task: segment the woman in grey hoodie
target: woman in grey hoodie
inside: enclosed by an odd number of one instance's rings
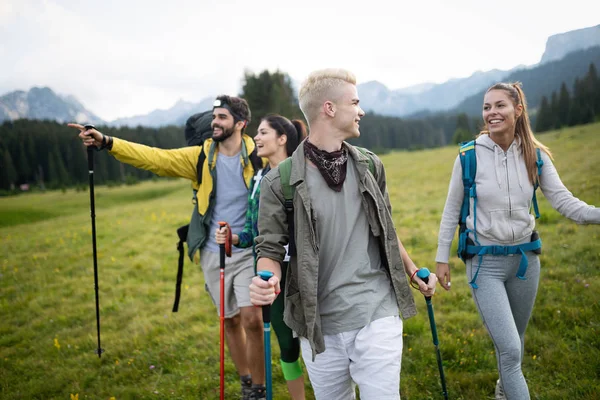
[[[538,255],[531,251],[521,251],[520,246],[530,245],[536,220],[530,212],[536,182],[552,206],[563,215],[580,224],[600,223],[600,208],[595,208],[574,197],[561,181],[553,164],[550,150],[534,137],[529,120],[525,96],[519,84],[498,83],[488,89],[484,97],[483,116],[486,128],[475,141],[477,168],[475,178],[477,202],[471,197],[466,225],[470,238],[479,249],[495,247],[493,254],[478,255],[466,261],[466,271],[476,306],[495,347],[500,379],[496,386],[496,399],[530,399],[528,388],[521,369],[525,331],[532,312],[538,286],[540,266]],[[446,290],[450,289],[449,253],[464,197],[460,155],[455,162],[439,231],[436,274],[440,283]],[[538,177],[537,154],[538,148],[543,162],[542,173]],[[510,255],[499,255],[503,250],[509,250]]]

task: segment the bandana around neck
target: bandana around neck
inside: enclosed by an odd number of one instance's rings
[[[304,149],[306,157],[316,166],[329,187],[336,192],[340,192],[342,188],[346,175],[347,169],[348,151],[343,145],[341,150],[332,152],[328,152],[319,149],[308,140],[304,140]]]

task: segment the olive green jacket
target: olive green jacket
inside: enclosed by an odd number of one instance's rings
[[[292,165],[289,184],[296,187],[293,200],[294,210],[295,239],[297,254],[291,258],[286,278],[284,321],[297,335],[309,339],[313,352],[313,357],[325,350],[317,299],[319,247],[305,173],[306,164],[304,150],[301,144],[292,156]],[[379,239],[382,261],[391,279],[402,319],[416,315],[416,309],[413,296],[407,280],[392,218],[391,205],[388,195],[384,167],[380,159],[372,153],[377,180],[369,170],[369,159],[351,145],[344,142],[350,156],[354,159],[358,174],[363,206],[366,212],[370,228],[374,236]],[[262,179],[258,226],[259,236],[255,239],[258,258],[264,257],[279,262],[283,261],[286,251],[284,247],[289,241],[287,218],[280,178],[279,169],[275,168]]]

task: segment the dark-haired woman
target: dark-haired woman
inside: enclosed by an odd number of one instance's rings
[[[263,118],[254,139],[257,147],[258,156],[269,159],[267,167],[257,172],[249,191],[245,228],[241,232],[232,234],[232,241],[235,246],[242,247],[248,247],[253,246],[255,237],[259,235],[257,226],[260,194],[260,181],[268,172],[282,161],[291,155],[306,135],[306,128],[303,122],[299,120],[289,120],[281,115],[272,114]],[[293,335],[292,331],[283,321],[284,300],[285,294],[278,296],[276,300],[271,307],[271,323],[276,334],[280,348],[280,362],[290,395],[295,400],[303,400],[305,396],[303,373],[299,359],[300,351],[299,339]],[[227,227],[216,231],[216,243],[224,243],[227,232]],[[282,282],[285,278],[286,265],[282,269]],[[285,285],[281,284],[282,292]]]

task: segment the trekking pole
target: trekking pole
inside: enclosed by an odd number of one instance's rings
[[[95,352],[99,358],[104,351],[101,347],[100,332],[99,298],[98,287],[98,278],[97,255],[96,235],[95,216],[95,207],[94,184],[94,163],[93,159],[94,149],[88,146],[87,150],[90,194],[91,219],[92,231],[93,257],[94,276],[95,298],[96,311],[97,333],[97,340],[98,346]],[[94,129],[96,128],[92,125],[89,124],[85,125],[85,130]]]
[[[436,325],[434,316],[433,307],[431,301],[431,296],[424,296],[427,306],[430,325],[433,339],[433,343],[436,349],[437,362],[440,375],[442,390],[443,395],[445,400],[447,400],[448,396],[442,362],[441,353],[439,348],[439,344]],[[421,279],[426,283],[428,283],[430,272],[427,268],[422,268],[417,271],[417,276]]]
[[[232,238],[231,230],[227,222],[219,222],[220,228],[227,227],[229,233],[227,234],[226,243],[219,245],[220,249],[220,325],[220,400],[225,400],[224,392],[225,384],[224,380],[225,348],[225,324],[224,326],[225,318],[225,281],[224,277],[225,261],[225,257],[231,257],[231,236]]]
[[[270,337],[271,327],[270,305],[262,306],[264,341],[265,361],[266,397],[267,400],[272,400],[272,386],[271,353]],[[274,274],[269,271],[258,271],[258,275],[265,281],[268,281]]]

